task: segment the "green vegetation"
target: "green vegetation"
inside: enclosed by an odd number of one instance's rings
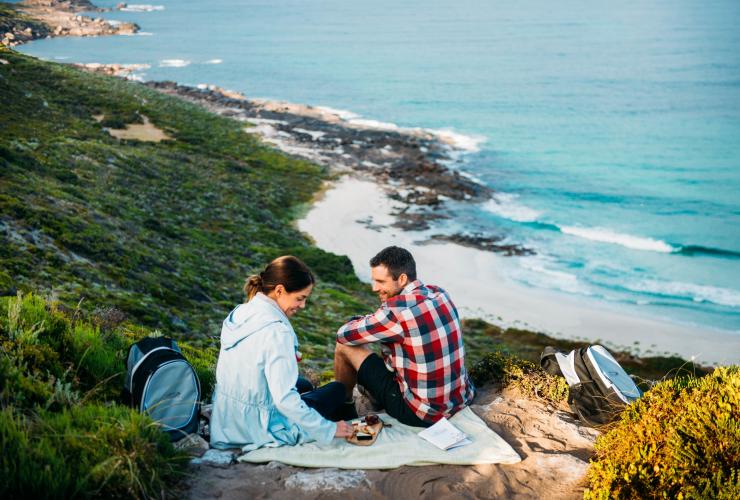
[[[365,310],[375,301],[354,275],[349,260],[314,248],[291,224],[293,212],[312,198],[326,174],[320,167],[281,154],[260,144],[236,121],[214,115],[198,107],[134,83],[87,73],[65,65],[46,63],[5,49],[1,56],[10,63],[0,66],[0,210],[0,292],[13,293],[15,289],[52,293],[65,304],[83,303],[89,308],[115,308],[137,323],[186,338],[206,339],[219,334],[221,321],[232,307],[243,300],[242,287],[245,278],[278,254],[293,253],[305,259],[321,279],[312,301],[316,304],[295,326],[303,342],[331,345],[331,333],[348,317]],[[105,125],[137,122],[143,115],[174,139],[160,143],[118,140],[106,133]],[[324,359],[329,354],[323,349],[308,349],[308,354]]]
[[[111,403],[122,390],[124,359],[129,344],[144,335],[145,331],[123,324],[113,326],[106,323],[106,317],[84,317],[80,310],[67,311],[34,295],[0,298],[0,441],[3,451],[0,461],[0,496],[4,498],[37,497],[56,498],[104,496],[109,497],[159,497],[166,483],[181,473],[187,457],[174,449],[165,434],[147,417],[132,409]],[[197,370],[204,376],[212,369],[213,357],[208,368]]]
[[[626,498],[735,499],[740,497],[740,367],[718,368],[711,374],[700,378],[682,377],[662,382],[629,407],[610,431],[599,438],[596,445],[596,457],[592,463],[588,475],[590,487],[585,494],[586,499]]]

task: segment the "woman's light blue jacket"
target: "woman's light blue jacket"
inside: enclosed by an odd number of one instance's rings
[[[259,292],[248,303],[237,306],[224,321],[221,334],[221,347],[217,364],[216,381],[210,425],[210,445],[215,448],[241,448],[246,452],[262,447],[293,445],[314,440],[322,444],[330,444],[336,431],[336,424],[323,418],[319,413],[305,404],[295,388],[298,376],[297,356],[297,337],[287,317],[273,300]]]

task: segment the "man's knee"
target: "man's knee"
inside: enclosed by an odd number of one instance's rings
[[[352,346],[340,343],[336,343],[335,352],[335,356],[343,358],[356,369],[357,371],[364,361],[372,352],[367,346]]]

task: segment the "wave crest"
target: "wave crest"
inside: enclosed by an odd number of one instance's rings
[[[161,5],[137,4],[126,4],[118,9],[121,11],[126,12],[143,12],[164,11],[165,7]]]
[[[159,67],[184,67],[189,65],[192,63],[188,60],[178,59],[167,59],[159,61]]]
[[[654,280],[642,280],[632,284],[627,284],[623,286],[628,289],[635,292],[658,296],[688,300],[695,302],[708,302],[724,306],[736,308],[740,307],[740,291],[718,287],[679,282],[665,282]]]
[[[493,195],[491,200],[487,201],[482,207],[489,212],[501,217],[518,222],[537,222],[537,219],[541,216],[542,212],[533,209],[517,202],[519,195],[510,193],[498,192]]]
[[[658,252],[663,253],[672,253],[678,249],[661,240],[614,232],[605,228],[587,228],[572,226],[560,226],[561,233],[567,234],[593,241],[616,244],[632,249]]]

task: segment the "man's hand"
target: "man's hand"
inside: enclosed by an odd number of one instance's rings
[[[353,426],[345,421],[336,421],[337,426],[336,431],[334,437],[341,438],[347,437],[351,437],[353,433]]]

